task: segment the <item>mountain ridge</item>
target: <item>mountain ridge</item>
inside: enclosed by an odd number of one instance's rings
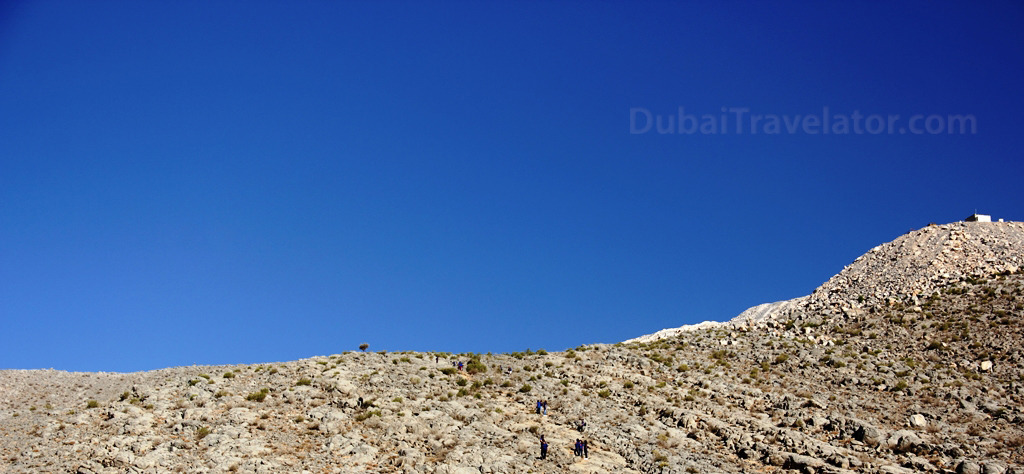
[[[923,228],[870,250],[806,297],[754,307],[732,320],[644,341],[581,346],[561,352],[531,351],[498,354],[346,351],[338,354],[270,364],[181,367],[134,373],[75,373],[51,370],[0,370],[0,467],[7,472],[138,473],[177,472],[377,472],[423,474],[488,474],[534,472],[603,473],[783,472],[828,473],[1024,473],[1024,268],[1024,225],[1017,223],[956,224]],[[575,439],[588,440],[589,458],[574,455]],[[546,458],[538,456],[541,436],[551,445]],[[546,414],[537,413],[536,402],[547,400]]]

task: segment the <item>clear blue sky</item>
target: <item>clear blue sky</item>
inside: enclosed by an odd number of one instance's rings
[[[960,220],[975,210],[1024,221],[1024,6],[1018,2],[817,3],[731,2],[57,2],[3,2],[0,17],[0,368],[130,371],[180,365],[279,361],[350,350],[367,341],[373,349],[499,352],[619,341],[667,327],[733,316],[751,305],[805,295],[868,249],[923,225]],[[744,107],[765,116],[820,114],[825,106],[836,114],[900,114],[905,123],[913,115],[973,115],[977,130],[969,134],[631,133],[631,108],[668,120],[682,106],[687,114],[720,114],[723,107]]]

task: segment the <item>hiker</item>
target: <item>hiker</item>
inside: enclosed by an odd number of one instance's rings
[[[459,371],[463,371],[463,362],[461,361],[459,361],[458,365],[458,369]]]
[[[588,446],[588,442],[584,439],[583,441],[582,439],[582,451],[584,458],[588,458],[589,452]]]
[[[542,406],[542,402],[541,400],[537,400],[536,409],[536,414],[541,414]]]
[[[543,415],[546,416],[547,414],[547,409],[548,403],[545,399],[542,404]]]
[[[585,419],[581,418],[578,423],[577,426],[577,430],[581,433],[583,433],[585,429],[586,425]]]
[[[507,369],[507,373],[510,377],[512,373],[512,368],[510,365]]]
[[[363,398],[361,397],[359,397],[357,403],[358,408],[363,408],[364,402]]]
[[[574,445],[574,456],[582,456],[582,445],[581,440],[577,438]]]
[[[541,454],[540,459],[546,459],[548,448],[548,443],[541,436],[541,445],[540,443]]]

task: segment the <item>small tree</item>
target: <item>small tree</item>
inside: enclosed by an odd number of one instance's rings
[[[364,352],[368,349],[369,345],[368,343],[363,343],[359,345],[359,349]]]

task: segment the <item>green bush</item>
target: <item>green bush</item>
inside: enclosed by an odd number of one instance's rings
[[[721,360],[727,357],[730,357],[731,355],[728,350],[716,350],[711,353],[710,358],[714,360]]]
[[[479,359],[474,359],[469,361],[465,368],[466,372],[470,374],[484,373],[488,369],[486,365],[482,363]]]
[[[263,402],[269,392],[269,388],[264,388],[259,391],[251,393],[247,395],[246,400],[252,401]]]
[[[382,415],[380,410],[375,410],[371,411],[367,411],[359,414],[355,417],[355,420],[361,422],[373,416],[381,417]]]
[[[230,379],[235,377],[235,374],[232,372],[230,371],[223,374],[223,378]]]
[[[520,393],[529,393],[532,389],[532,387],[528,384],[524,384],[519,390]]]
[[[296,383],[297,386],[307,386],[311,385],[312,381],[311,379],[307,378],[300,378]]]
[[[598,392],[599,397],[604,398],[609,398],[611,394],[610,390],[606,389],[605,389]]]
[[[87,404],[87,408],[95,408],[99,407],[99,404],[97,400],[88,400],[86,406]]]

